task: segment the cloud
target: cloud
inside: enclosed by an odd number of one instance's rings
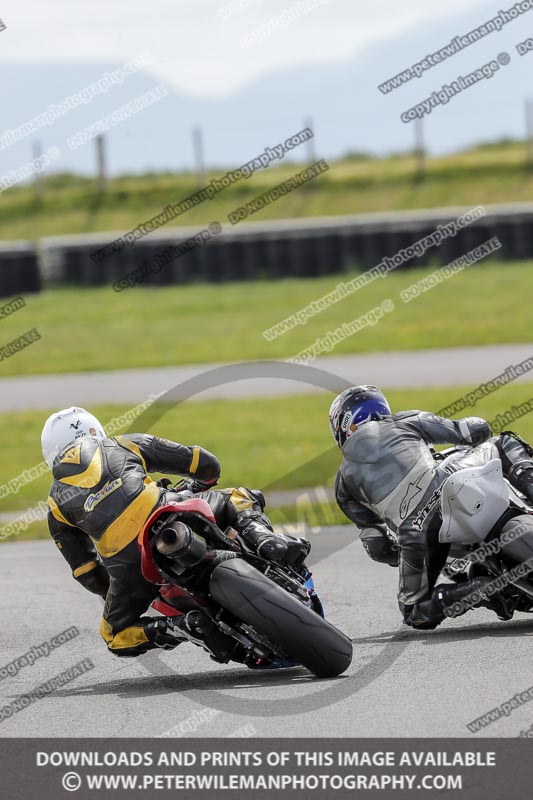
[[[456,15],[459,19],[473,10],[480,8],[480,22],[491,16],[485,0],[448,0],[444,3],[429,3],[425,0],[374,0],[373,4],[343,0],[188,0],[150,0],[149,4],[136,0],[94,0],[90,3],[77,3],[70,0],[3,0],[1,15],[8,28],[1,33],[0,62],[22,63],[33,62],[93,62],[107,63],[125,62],[146,51],[153,55],[152,73],[180,91],[192,95],[223,97],[264,76],[286,68],[342,61],[381,41],[398,37],[422,23],[433,22],[437,30],[441,21]],[[273,28],[294,17],[293,21],[253,46],[241,46],[251,33],[268,24]],[[230,15],[218,12],[231,1],[248,7]]]

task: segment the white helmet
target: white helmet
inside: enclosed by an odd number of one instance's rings
[[[41,437],[42,452],[45,460],[49,467],[52,468],[55,457],[64,447],[78,439],[89,436],[102,439],[106,437],[104,429],[98,419],[83,408],[71,407],[53,414],[46,420]]]

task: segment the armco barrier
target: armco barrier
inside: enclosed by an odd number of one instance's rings
[[[224,224],[224,231],[205,245],[182,256],[143,280],[145,285],[181,284],[194,281],[215,283],[229,281],[334,275],[353,267],[368,269],[434,231],[437,226],[454,220],[469,208],[450,208],[434,210],[255,223]],[[42,241],[43,254],[49,265],[46,274],[46,282],[91,285],[108,284],[141,267],[143,262],[152,260],[170,244],[176,244],[197,233],[203,226],[166,229],[151,235],[97,263],[92,262],[91,254],[115,239],[121,232],[88,237],[66,237]],[[498,257],[511,260],[533,258],[533,204],[501,207],[488,207],[486,216],[461,230],[457,236],[445,240],[440,247],[431,249],[423,259],[414,258],[402,267],[448,263],[496,234],[503,245]]]
[[[31,243],[23,242],[0,243],[0,297],[5,297],[41,291],[41,279],[37,255],[34,247]]]
[[[229,281],[334,275],[355,267],[366,270],[434,231],[438,225],[455,220],[470,208],[448,208],[442,209],[270,222],[241,223],[234,226],[223,220],[224,231],[205,245],[187,253],[145,279],[145,285],[163,285],[182,284],[194,281],[215,283]],[[188,228],[165,228],[96,263],[90,258],[93,253],[118,237],[120,232],[48,238],[39,241],[39,263],[43,284],[47,286],[62,284],[95,286],[108,284],[141,267],[171,244],[176,244],[199,232],[203,225]],[[505,206],[486,206],[486,215],[428,251],[424,257],[406,262],[401,268],[446,264],[493,236],[497,236],[503,245],[497,256],[503,260],[533,259],[533,204],[512,204]],[[39,284],[33,263],[33,272],[29,269],[31,254],[21,244],[11,257],[26,265],[20,272],[29,288],[17,285],[17,292],[36,290]],[[2,294],[13,293],[10,275],[18,271],[1,269],[0,288]]]

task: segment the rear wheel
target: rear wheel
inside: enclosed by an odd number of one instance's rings
[[[233,559],[219,565],[214,569],[210,579],[210,593],[214,600],[280,648],[290,657],[307,668],[318,677],[334,677],[343,673],[350,665],[352,658],[352,642],[343,633],[242,559]]]

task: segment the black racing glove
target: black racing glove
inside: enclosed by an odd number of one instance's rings
[[[183,478],[177,482],[173,488],[173,491],[180,492],[185,491],[189,491],[194,494],[202,492],[208,491],[216,485],[217,479],[210,483],[206,483],[193,478]],[[168,479],[161,479],[157,484],[164,487],[162,488],[168,489],[171,483]],[[163,486],[164,481],[166,485]]]
[[[271,532],[267,532],[260,536],[255,543],[254,548],[258,555],[263,558],[276,562],[283,562],[287,556],[288,550],[287,544],[280,536]]]
[[[277,563],[283,563],[293,567],[299,566],[305,560],[311,549],[311,543],[304,539],[275,533],[263,524],[255,521],[249,524],[241,533],[245,542],[261,557]]]

